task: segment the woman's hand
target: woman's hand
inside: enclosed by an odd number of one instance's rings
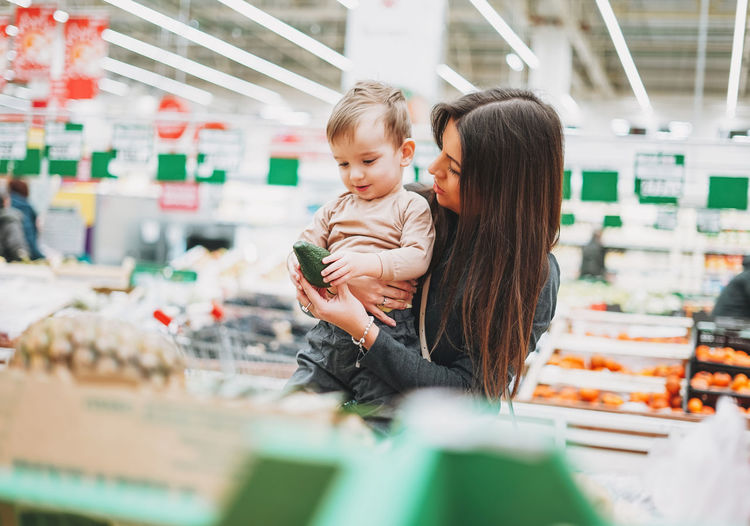
[[[413,296],[416,291],[416,281],[383,282],[374,278],[362,277],[351,280],[348,284],[350,292],[361,302],[365,309],[377,319],[389,326],[395,326],[396,322],[380,309],[381,306],[397,310],[410,309]]]
[[[336,295],[330,296],[325,288],[318,288],[311,285],[303,276],[297,291],[297,299],[301,305],[317,318],[333,324],[350,334],[359,338],[362,334],[369,321],[369,317],[362,304],[351,292],[346,284],[340,286]]]

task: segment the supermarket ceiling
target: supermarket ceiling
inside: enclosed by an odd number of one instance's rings
[[[611,5],[646,91],[650,95],[693,95],[696,91],[696,68],[700,60],[701,0],[612,0]],[[530,44],[530,36],[535,27],[549,25],[566,29],[573,45],[572,97],[583,100],[597,100],[633,96],[633,92],[596,0],[489,0],[491,5],[526,44]],[[219,0],[139,0],[139,4],[169,16],[326,87],[340,91],[342,71],[297,45],[239,14]],[[512,49],[470,0],[448,0],[445,63],[476,86],[484,87],[507,84],[528,72],[514,72],[506,58]],[[58,0],[57,5],[71,12],[105,11],[109,14],[111,30],[188,58],[249,82],[271,89],[303,104],[307,96],[217,52],[215,47],[197,45],[121,8],[135,3],[128,0]],[[347,9],[342,0],[256,0],[253,5],[338,52],[344,54]],[[703,91],[705,97],[726,98],[732,57],[737,0],[709,0],[705,27],[705,77]],[[116,45],[110,45],[109,57],[221,94],[216,86]],[[748,100],[748,69],[750,62],[750,32],[746,32],[739,82],[739,105]]]

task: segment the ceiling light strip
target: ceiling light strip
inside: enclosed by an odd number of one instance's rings
[[[258,8],[242,0],[219,0],[219,2],[293,43],[299,46],[343,71],[349,71],[352,67],[351,60],[304,33],[278,19]]]
[[[340,93],[249,53],[218,38],[198,30],[132,0],[103,0],[108,3],[202,46],[207,48],[247,67],[270,77],[291,87],[331,104],[335,104],[341,97]]]
[[[209,92],[174,80],[141,68],[110,58],[103,58],[102,63],[103,69],[154,87],[163,91],[169,92],[202,105],[210,105],[213,99],[213,95]]]
[[[267,104],[273,104],[277,105],[282,103],[282,97],[277,93],[194,61],[110,29],[103,31],[102,37],[105,41],[169,66],[206,81]]]
[[[735,115],[737,106],[739,90],[741,67],[747,15],[748,5],[748,0],[737,0],[734,34],[727,95],[727,116],[732,119]]]
[[[125,96],[129,91],[129,86],[125,83],[121,82],[105,77],[99,79],[98,84],[99,89],[106,92],[119,96]]]
[[[533,52],[494,9],[486,0],[470,0],[474,6],[495,29],[501,36],[531,69],[536,69],[539,65],[539,59]]]
[[[642,108],[647,111],[651,111],[651,103],[626,43],[618,22],[608,0],[596,0],[596,3],[603,18],[618,55],[622,64],[629,82],[636,98]]]
[[[436,69],[437,74],[463,94],[479,91],[478,88],[446,64],[439,64]]]

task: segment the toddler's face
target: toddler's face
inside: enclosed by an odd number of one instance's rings
[[[411,155],[402,148],[396,148],[390,138],[386,137],[384,125],[378,119],[382,113],[375,109],[363,115],[352,138],[342,136],[329,145],[338,164],[340,177],[349,191],[361,198],[367,200],[375,199],[389,194],[402,180],[402,168],[411,162]]]

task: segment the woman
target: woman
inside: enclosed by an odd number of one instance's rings
[[[502,395],[513,375],[522,370],[525,357],[548,326],[554,314],[559,283],[559,267],[550,252],[558,239],[562,193],[563,154],[562,127],[554,110],[526,90],[493,89],[463,96],[454,102],[438,104],[432,111],[432,130],[441,152],[429,168],[435,183],[430,197],[437,236],[427,284],[414,300],[418,322],[423,325],[428,360],[406,349],[372,324],[368,311],[374,313],[378,304],[403,306],[410,298],[392,286],[380,284],[356,288],[342,285],[333,299],[304,281],[297,270],[298,301],[317,317],[337,325],[353,337],[352,353],[358,353],[360,366],[368,368],[401,393],[419,387],[442,386],[480,392],[493,399]],[[428,293],[421,315],[421,295]],[[388,291],[380,297],[373,290]],[[519,388],[516,381],[512,395]]]

